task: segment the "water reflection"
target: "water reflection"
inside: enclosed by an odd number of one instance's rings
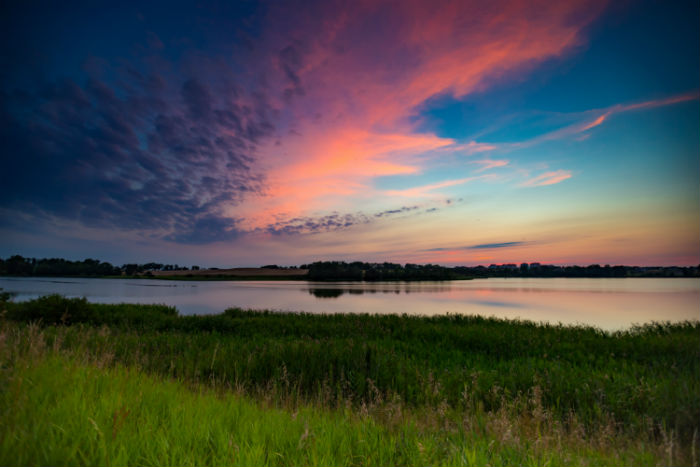
[[[338,298],[346,292],[342,289],[308,289],[309,293],[317,298],[325,299],[328,298]],[[361,290],[360,293],[364,293]]]
[[[352,295],[375,294],[395,294],[428,293],[443,294],[452,290],[453,288],[451,284],[422,286],[416,287],[416,283],[390,283],[377,287],[373,287],[370,285],[362,284],[362,288],[358,288],[357,284],[344,288],[337,288],[330,286],[318,288],[319,287],[311,287],[307,289],[308,293],[318,299],[337,299],[346,294]],[[523,308],[524,305],[516,301],[506,301],[475,299],[470,299],[465,302],[474,305],[486,307],[509,308]],[[473,294],[477,297],[490,295],[488,291],[480,290],[475,290]],[[541,292],[541,290],[520,288],[515,291],[526,292]]]
[[[215,314],[231,307],[285,311],[301,311],[317,313],[403,313],[415,315],[466,314],[513,318],[569,324],[588,324],[611,330],[620,329],[652,321],[666,321],[697,320],[700,316],[700,281],[696,279],[551,279],[519,278],[437,282],[313,283],[302,281],[251,281],[187,282],[182,281],[63,278],[0,278],[0,288],[17,294],[16,300],[25,300],[52,293],[58,293],[71,297],[87,297],[91,302],[112,303],[158,303],[174,306],[183,314]]]
[[[356,289],[350,288],[346,289],[332,288],[309,288],[308,293],[319,299],[334,298],[338,298],[344,294],[358,295],[383,293],[384,294],[392,294],[411,293],[410,289],[400,290],[402,289]]]
[[[317,298],[323,299],[330,298],[338,298],[345,294],[357,295],[370,294],[397,294],[424,293],[443,293],[451,291],[453,287],[452,283],[448,281],[441,283],[409,282],[367,283],[350,283],[343,287],[339,287],[335,284],[316,284],[312,287],[305,289],[311,295]]]

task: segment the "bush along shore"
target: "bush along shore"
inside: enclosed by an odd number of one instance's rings
[[[0,465],[129,465],[133,464],[222,465],[692,465],[698,464],[700,405],[700,325],[696,322],[650,324],[611,334],[591,327],[568,327],[467,316],[422,317],[356,314],[335,315],[289,314],[230,309],[217,316],[180,316],[174,308],[158,305],[103,305],[54,295],[16,304],[3,296],[0,311]]]

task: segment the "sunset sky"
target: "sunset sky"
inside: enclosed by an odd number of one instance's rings
[[[689,265],[700,264],[700,5],[699,1],[361,1],[117,3],[16,1],[1,7],[0,130],[3,134],[0,179],[0,256],[98,258],[116,263],[153,261],[208,266],[292,265],[329,259],[466,265],[531,262],[566,264]]]

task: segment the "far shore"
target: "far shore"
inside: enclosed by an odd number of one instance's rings
[[[305,269],[243,268],[230,268],[228,269],[212,269],[190,270],[160,271],[150,271],[131,277],[174,280],[306,280],[309,270]]]

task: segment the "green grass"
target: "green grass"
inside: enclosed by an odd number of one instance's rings
[[[4,431],[0,454],[0,464],[7,465],[340,465],[350,464],[389,465],[406,463],[402,455],[413,454],[410,449],[394,450],[398,439],[392,437],[370,420],[349,423],[340,413],[321,413],[307,408],[294,413],[263,408],[239,396],[218,397],[210,391],[189,389],[180,384],[160,380],[123,367],[104,369],[76,363],[66,358],[49,357],[19,367],[3,393],[2,406]],[[419,439],[407,429],[415,451]]]
[[[202,388],[188,388],[181,384],[146,375],[142,372],[124,367],[104,368],[56,355],[35,356],[31,360],[14,360],[11,372],[6,369],[0,395],[0,412],[3,421],[0,427],[0,465],[389,465],[583,465],[590,462],[600,465],[651,465],[659,459],[654,451],[643,445],[601,449],[573,442],[561,448],[555,440],[524,442],[501,436],[492,429],[465,425],[449,431],[424,431],[409,420],[390,430],[380,425],[371,417],[360,418],[348,412],[302,407],[292,412],[266,407],[239,395],[223,394]]]
[[[286,314],[232,310],[216,316],[179,316],[174,309],[163,306],[89,304],[82,300],[54,296],[23,303],[6,303],[1,337],[3,421],[0,459],[13,452],[28,456],[23,464],[145,463],[210,464],[304,464],[451,465],[580,464],[696,464],[698,421],[700,417],[700,327],[699,323],[655,324],[613,334],[592,328],[539,325],[534,323],[459,316],[434,317]],[[98,431],[84,422],[89,416],[103,433],[110,433],[122,406],[150,421],[133,424],[134,433],[113,439],[95,437]],[[193,421],[192,429],[180,428],[167,417],[197,417],[199,413],[211,415],[211,423]],[[240,424],[232,431],[230,418],[244,412],[262,425]],[[234,436],[241,456],[268,456],[230,458],[226,436]],[[162,447],[174,444],[192,447],[170,458]],[[307,423],[314,442],[306,449],[298,448]],[[36,440],[47,440],[46,452],[28,449]],[[54,424],[75,430],[65,438]],[[163,393],[162,404],[145,395]],[[161,428],[138,431],[150,423]],[[115,393],[112,387],[135,388]],[[81,461],[78,452],[92,455]],[[144,437],[156,444],[144,446]]]

